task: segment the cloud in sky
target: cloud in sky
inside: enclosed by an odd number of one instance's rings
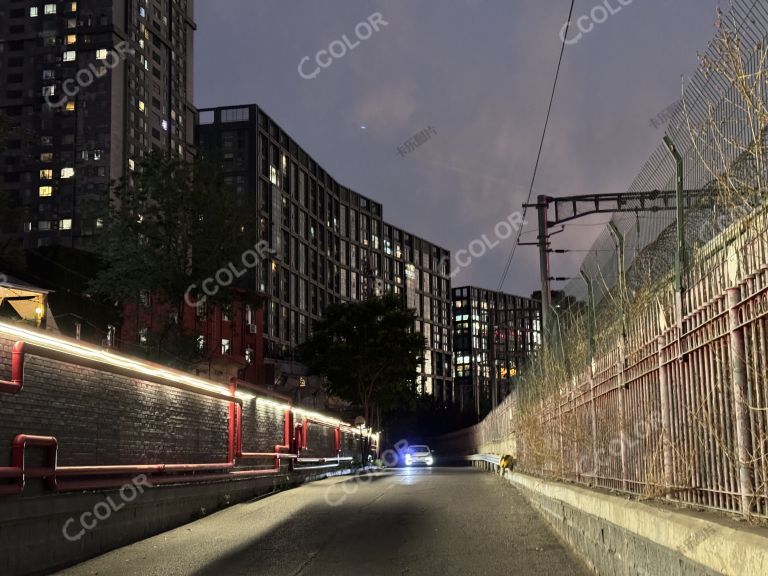
[[[201,107],[257,102],[341,183],[382,203],[386,220],[456,252],[493,228],[500,218],[519,208],[527,194],[560,47],[559,33],[568,12],[568,0],[379,0],[292,0],[221,0],[196,3],[196,103]],[[691,75],[697,66],[697,51],[703,51],[713,35],[716,0],[636,0],[567,49],[534,194],[565,195],[625,191],[664,132],[650,127],[648,121],[680,96],[681,75]],[[378,11],[388,25],[310,80],[300,78],[297,68],[301,58],[314,55],[344,34],[353,39],[356,25]],[[462,271],[453,284],[468,283],[496,289],[511,246],[509,241]],[[538,287],[537,255],[534,248],[519,248],[505,290],[526,295]],[[578,226],[556,237],[554,246],[587,249],[601,229],[596,226]],[[438,133],[403,159],[397,153],[397,146],[430,124]],[[575,276],[578,270],[578,255],[565,255],[553,261],[555,276]],[[581,0],[576,2],[576,15],[588,13],[598,0]]]

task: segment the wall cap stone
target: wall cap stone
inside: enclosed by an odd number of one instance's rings
[[[722,574],[735,575],[747,575],[768,574],[768,530],[762,528],[729,526],[726,519],[722,522],[697,517],[683,511],[671,510],[580,487],[548,481],[517,473],[505,475],[514,485],[539,495],[556,500],[649,540],[661,546],[674,550],[690,560]]]

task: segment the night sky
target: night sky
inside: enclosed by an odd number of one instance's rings
[[[569,0],[196,0],[195,103],[200,107],[257,103],[342,184],[383,203],[385,220],[456,252],[484,234],[493,244],[495,224],[520,208],[528,191],[560,48],[559,35],[568,14]],[[576,0],[574,20],[605,1],[616,13],[566,48],[556,99],[533,194],[565,195],[625,191],[665,132],[649,123],[680,96],[682,79],[696,70],[698,52],[704,51],[714,34],[716,0],[635,0],[621,9],[619,0]],[[475,259],[454,278],[453,285],[473,284],[496,290],[511,246],[511,238]],[[504,290],[528,296],[539,284],[536,248],[520,247]],[[582,222],[554,238],[554,248],[587,249],[600,231],[602,218]],[[315,54],[343,36],[357,46],[351,50],[334,45],[335,53],[347,52],[310,79],[301,78],[298,67],[303,58],[305,76],[316,72]],[[574,276],[582,254],[554,256],[553,273],[558,276]],[[412,136],[431,127],[428,140],[402,157],[398,150]],[[363,23],[376,12],[385,23],[365,41],[358,40],[372,31]],[[528,213],[526,230],[534,230],[535,214]],[[523,240],[535,241],[535,234],[524,234]]]

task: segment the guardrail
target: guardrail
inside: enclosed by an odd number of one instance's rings
[[[480,461],[492,464],[496,466],[500,466],[500,462],[502,457],[498,455],[488,454],[476,454],[465,457],[469,461]]]

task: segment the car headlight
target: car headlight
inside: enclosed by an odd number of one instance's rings
[[[412,455],[410,454],[406,454],[405,459],[405,461],[406,465],[410,465],[412,462]]]
[[[432,465],[433,463],[433,459],[431,456],[426,459],[426,463],[429,465]]]

